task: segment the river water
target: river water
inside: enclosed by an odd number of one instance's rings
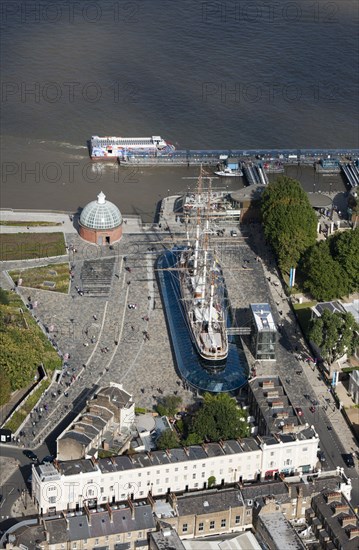
[[[359,145],[357,102],[358,92],[357,0],[303,0],[294,2],[265,0],[212,2],[153,0],[134,1],[66,2],[44,0],[40,2],[1,1],[2,123],[2,207],[75,210],[94,198],[101,189],[125,214],[138,213],[150,219],[160,198],[167,194],[187,190],[197,170],[184,168],[144,168],[119,172],[112,164],[94,169],[88,161],[86,141],[93,135],[151,136],[160,135],[180,148],[353,148]],[[308,169],[296,174],[308,190],[345,189],[341,177],[314,178],[314,170]],[[238,183],[214,181],[222,186],[238,187]]]

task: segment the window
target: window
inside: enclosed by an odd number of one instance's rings
[[[49,503],[51,504],[55,504],[56,502],[56,496],[52,496],[50,497],[49,498]]]
[[[196,465],[193,465],[193,469],[196,469]]]
[[[204,523],[202,522],[201,521],[198,525],[198,531],[203,531],[204,529]]]
[[[196,479],[196,473],[193,473],[192,478],[195,479]]]
[[[127,534],[127,538],[131,538],[131,534],[133,533],[130,532],[128,533]]]
[[[175,472],[178,472],[178,467],[176,467],[175,470]]]
[[[97,537],[95,540],[95,544],[98,545],[99,544],[99,540]]]
[[[202,472],[201,477],[204,478],[205,476],[205,472]]]
[[[169,473],[169,469],[166,469],[166,473]]]
[[[210,529],[214,529],[215,527],[215,522],[216,521],[212,520],[210,522]]]
[[[158,476],[160,474],[160,470],[157,470],[156,473]]]
[[[182,532],[184,533],[188,531],[188,524],[186,523],[184,523],[182,527]]]
[[[307,452],[308,450],[307,446],[306,448],[305,446],[303,449],[303,452]]]
[[[274,452],[272,452],[274,451],[270,452],[270,456],[274,456]]]
[[[226,519],[221,519],[221,528],[227,527],[226,526]]]
[[[77,544],[78,543],[74,542],[72,548],[75,549],[77,548]]]
[[[235,523],[238,524],[240,523],[240,515],[236,515],[235,518]]]
[[[187,470],[189,468],[186,466],[185,465],[184,470]]]
[[[104,487],[101,487],[100,489],[100,493],[103,494],[104,492]]]
[[[246,515],[249,516],[252,514],[252,510],[250,509],[246,511]]]
[[[194,487],[197,488],[199,484],[197,482],[196,484],[195,482]]]
[[[110,490],[112,493],[114,489],[113,486],[110,486],[109,490]]]
[[[165,478],[165,482],[166,484],[169,483],[169,478]]]

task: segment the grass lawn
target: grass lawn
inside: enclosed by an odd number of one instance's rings
[[[5,429],[8,429],[15,433],[32,409],[34,408],[46,389],[50,386],[50,379],[45,379],[41,383],[31,396],[24,402],[24,404],[12,417],[4,426]]]
[[[301,304],[294,304],[293,307],[302,330],[304,335],[306,335],[308,330],[309,322],[311,318],[312,313],[310,308],[314,306],[317,302],[313,301],[311,302],[305,302]]]
[[[69,274],[69,263],[62,263],[60,264],[52,264],[35,268],[22,269],[10,271],[9,273],[13,280],[15,281],[22,277],[22,286],[42,289],[66,293],[68,292],[70,279]],[[53,282],[55,286],[50,286]],[[44,284],[45,282],[51,284]]]
[[[28,233],[6,234],[0,234],[0,261],[17,260],[30,259],[48,257],[62,255],[66,253],[64,237],[63,233]]]
[[[0,221],[0,225],[3,226],[15,226],[20,227],[18,226],[31,227],[54,226],[60,226],[63,224],[60,222],[36,221],[17,221],[10,220],[6,221]]]

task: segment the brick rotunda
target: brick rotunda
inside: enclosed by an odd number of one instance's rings
[[[122,225],[123,221],[122,216],[118,208],[111,202],[106,200],[105,194],[101,191],[97,197],[97,200],[88,203],[81,212],[79,223],[79,235],[85,240],[91,243],[101,245],[111,244],[121,239],[122,235]]]

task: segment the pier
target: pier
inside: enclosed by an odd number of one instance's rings
[[[256,162],[263,172],[263,170],[280,172],[281,165],[295,165],[302,164],[309,165],[318,163],[321,159],[330,158],[338,159],[338,162],[347,163],[359,157],[359,149],[252,149],[250,150],[224,149],[193,150],[188,149],[184,150],[175,150],[169,153],[160,153],[154,154],[143,152],[127,152],[126,159],[118,158],[119,165],[163,166],[181,166],[186,165],[191,166],[204,165],[215,166],[219,163],[220,156],[225,155],[230,159],[236,159],[242,162]],[[261,175],[257,173],[257,179],[262,180]],[[262,162],[269,165],[263,169]]]
[[[353,188],[357,187],[359,184],[359,161],[357,160],[357,161],[352,163],[348,162],[341,162],[340,165],[341,168],[346,177],[347,180],[350,186]]]

